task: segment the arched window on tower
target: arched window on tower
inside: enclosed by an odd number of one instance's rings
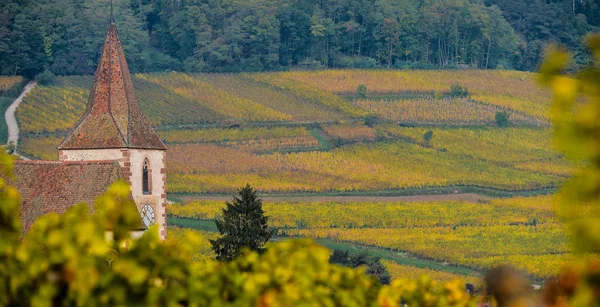
[[[149,162],[146,158],[143,165],[142,178],[142,182],[143,194],[151,194],[150,179],[149,173],[150,171]]]

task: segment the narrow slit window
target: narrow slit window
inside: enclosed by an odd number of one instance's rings
[[[149,163],[147,159],[146,159],[143,166],[142,181],[143,193],[146,194],[151,194],[150,190],[149,179]]]

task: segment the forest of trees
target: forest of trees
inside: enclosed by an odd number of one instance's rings
[[[536,70],[548,42],[559,43],[573,50],[578,64],[589,63],[589,55],[583,47],[583,39],[587,33],[598,31],[600,24],[600,0],[277,0],[114,0],[114,13],[131,69],[136,72],[164,71],[223,72],[278,70],[296,68],[488,68]],[[57,75],[92,74],[99,56],[110,13],[110,0],[2,0],[0,4],[0,74],[33,76],[47,69]]]

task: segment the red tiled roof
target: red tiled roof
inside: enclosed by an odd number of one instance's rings
[[[72,162],[64,161],[60,162],[52,161],[15,161],[13,172],[15,176],[9,180],[11,185],[15,186],[20,193],[22,198],[21,213],[23,232],[27,232],[35,220],[45,214],[52,212],[62,214],[74,205],[82,203],[88,204],[90,211],[94,211],[93,205],[96,198],[102,195],[112,183],[125,179],[120,165],[114,161],[82,161]]]
[[[64,141],[59,145],[58,149],[93,149],[116,148],[133,148],[166,150],[167,148],[153,129],[140,110],[127,64],[115,23],[111,22],[108,29],[106,39],[93,84],[85,113]]]

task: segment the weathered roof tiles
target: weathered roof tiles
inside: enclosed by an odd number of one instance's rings
[[[57,149],[88,149],[129,148],[152,149],[166,150],[167,148],[155,132],[140,110],[129,71],[115,23],[111,22],[109,26],[103,50],[95,76],[86,111],[74,128]]]
[[[112,183],[125,179],[120,166],[117,161],[79,161],[75,162],[37,161],[15,161],[13,172],[15,176],[8,182],[17,188],[21,195],[22,201],[20,214],[24,233],[28,231],[33,223],[41,216],[48,213],[55,213],[62,214],[76,204],[85,203],[90,206],[90,212],[94,211],[93,205],[96,198],[102,195]]]

